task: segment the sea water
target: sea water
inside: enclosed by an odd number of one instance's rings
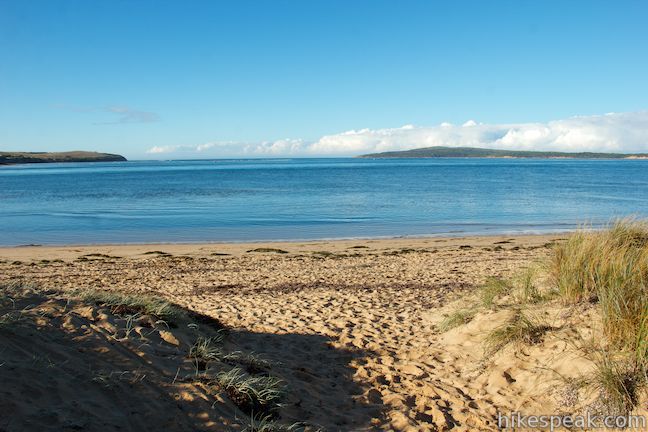
[[[648,160],[498,159],[341,159],[263,159],[44,164],[0,166],[0,245],[125,243],[140,242],[189,242],[322,239],[444,235],[456,236],[482,234],[559,232],[572,229],[582,224],[598,226],[616,217],[648,215]]]

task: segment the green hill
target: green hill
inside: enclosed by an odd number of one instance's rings
[[[104,153],[81,151],[72,151],[68,152],[0,152],[0,165],[19,164],[42,163],[75,162],[102,162],[125,161],[128,159],[120,155]]]
[[[394,151],[361,155],[360,158],[568,158],[591,159],[616,159],[639,158],[648,158],[648,154],[644,153],[636,154],[583,152],[578,153],[560,152],[532,151],[525,151],[505,150],[465,147],[449,147],[437,146],[401,151]]]

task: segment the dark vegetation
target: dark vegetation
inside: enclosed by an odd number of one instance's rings
[[[648,154],[599,153],[589,152],[572,153],[564,152],[524,151],[505,150],[465,147],[450,147],[436,146],[402,151],[395,151],[369,154],[358,156],[361,158],[498,158],[568,158],[591,159],[623,159],[632,157],[639,158],[648,158]]]
[[[75,162],[109,162],[126,161],[127,159],[121,155],[83,151],[71,151],[69,152],[0,152],[0,165],[19,164],[44,163]]]

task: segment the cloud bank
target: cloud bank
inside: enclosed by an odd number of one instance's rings
[[[299,139],[286,139],[262,143],[213,142],[192,146],[154,146],[146,152],[152,155],[195,157],[219,157],[246,156],[250,157],[317,156],[351,156],[360,154],[435,146],[462,147],[476,147],[515,150],[562,151],[571,152],[589,151],[600,152],[648,152],[648,111],[575,117],[543,123],[485,124],[470,120],[460,125],[444,123],[437,126],[423,127],[408,125],[396,128],[351,130],[337,134],[324,136],[316,141],[309,142]]]

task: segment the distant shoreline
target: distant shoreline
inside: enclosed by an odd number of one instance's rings
[[[0,152],[0,166],[5,165],[32,164],[48,163],[93,162],[117,162],[128,161],[124,156],[114,154],[83,151],[71,151],[69,152]]]
[[[586,159],[597,160],[612,159],[616,160],[625,159],[648,159],[648,153],[639,153],[627,154],[623,153],[569,152],[541,151],[525,151],[492,149],[468,147],[452,147],[436,146],[400,151],[394,151],[366,154],[356,157],[373,159],[386,158],[490,158],[513,159]]]

